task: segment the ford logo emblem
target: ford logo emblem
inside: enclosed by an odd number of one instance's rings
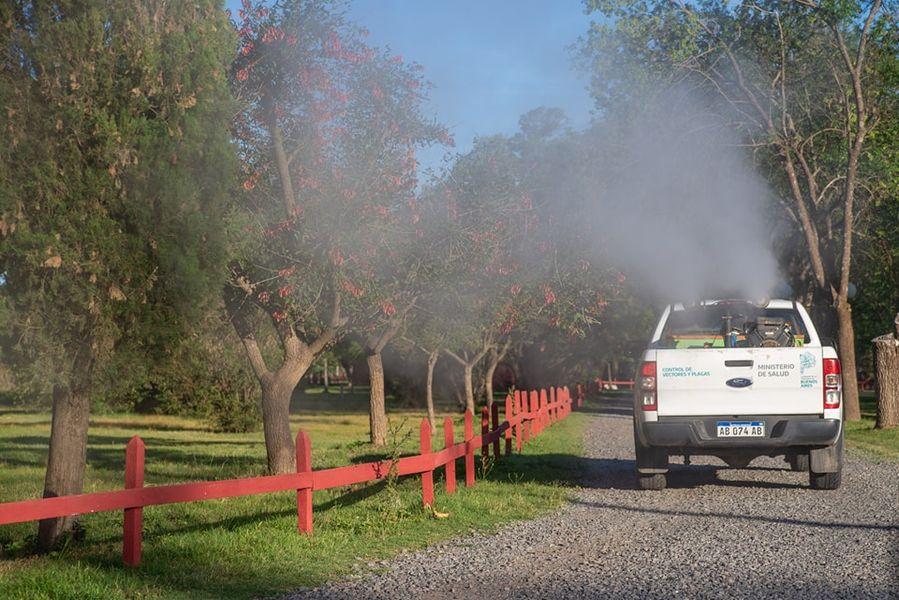
[[[739,377],[737,378],[733,378],[726,381],[726,385],[731,387],[738,388],[744,388],[749,386],[753,383],[751,379],[747,378]]]

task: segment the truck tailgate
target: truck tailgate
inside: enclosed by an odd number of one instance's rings
[[[723,348],[658,350],[656,355],[658,378],[658,416],[730,415],[814,414],[823,413],[822,349],[818,347],[780,347],[776,348]]]

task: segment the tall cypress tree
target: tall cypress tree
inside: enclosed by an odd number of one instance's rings
[[[123,353],[141,354],[149,334],[176,337],[223,280],[225,253],[224,233],[234,161],[228,128],[233,108],[226,77],[235,44],[232,28],[218,0],[182,2],[75,0],[48,3],[14,0],[0,6],[0,103],[4,143],[0,147],[0,296],[5,317],[3,342],[18,381],[36,396],[52,396],[53,412],[44,496],[75,494],[82,490],[91,395]],[[49,549],[71,524],[70,518],[41,522],[38,545]]]

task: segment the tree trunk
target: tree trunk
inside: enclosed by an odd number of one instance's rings
[[[843,391],[844,413],[846,419],[852,421],[861,419],[855,357],[855,341],[852,320],[851,307],[847,301],[843,301],[837,307],[839,346],[839,352],[843,377]]]
[[[497,367],[507,354],[511,345],[511,341],[507,339],[501,346],[493,346],[489,351],[489,358],[484,379],[485,387],[485,392],[488,408],[492,407],[493,401],[493,380]]]
[[[330,384],[329,375],[329,365],[326,357],[323,361],[323,393],[329,393],[329,382]]]
[[[436,431],[436,421],[433,394],[434,371],[439,357],[439,349],[429,352],[427,364],[426,389],[426,400],[428,419],[432,431]]]
[[[353,366],[344,360],[340,364],[345,376],[347,389],[350,394],[354,393],[353,392]]]
[[[474,364],[465,364],[463,368],[463,378],[466,406],[467,410],[470,410],[474,415],[475,411],[475,404],[473,388],[473,370]]]
[[[484,377],[485,395],[488,409],[492,408],[494,397],[493,380],[495,372],[499,362],[498,358],[495,361],[492,355],[491,359],[488,363]]]
[[[369,352],[366,358],[370,375],[370,441],[375,446],[382,446],[386,444],[387,438],[387,421],[385,401],[384,375],[381,352]]]
[[[308,365],[304,368],[300,367],[300,375],[274,373],[262,386],[262,418],[267,455],[268,469],[271,474],[282,474],[294,472],[296,468],[295,457],[295,444],[290,428],[289,413],[291,397],[298,382],[308,369]]]
[[[880,430],[899,426],[899,331],[897,335],[887,334],[874,339],[876,371],[877,409],[877,418],[876,427]],[[899,329],[899,315],[897,315],[897,329]]]
[[[90,410],[89,391],[85,388],[73,391],[68,386],[55,386],[53,392],[53,404],[48,463],[45,478],[43,497],[55,497],[82,493],[86,456],[86,447]],[[70,530],[77,517],[41,520],[38,529],[38,548],[43,551],[51,550],[57,545],[63,534]]]

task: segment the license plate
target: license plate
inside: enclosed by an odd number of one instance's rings
[[[758,421],[717,421],[717,437],[765,437],[765,427],[764,422]]]

